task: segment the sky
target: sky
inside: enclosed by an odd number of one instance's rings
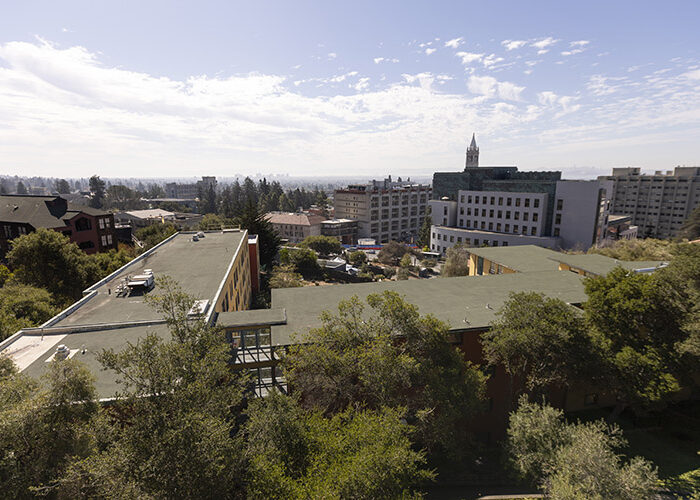
[[[700,166],[700,2],[693,1],[435,1],[158,1],[20,1],[0,0],[0,173],[62,177],[181,177],[207,175],[287,174],[293,176],[429,176],[435,171],[460,171],[464,166],[464,150],[475,132],[482,165],[515,165],[524,170],[562,170],[565,178],[592,178],[618,166],[639,166],[646,170],[671,170],[675,165]]]

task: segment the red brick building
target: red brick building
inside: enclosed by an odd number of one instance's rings
[[[117,248],[117,241],[114,231],[114,221],[113,214],[102,210],[73,204],[59,196],[3,195],[0,198],[0,257],[4,257],[10,248],[10,241],[18,236],[32,232],[40,228],[53,229],[67,236],[88,254]]]

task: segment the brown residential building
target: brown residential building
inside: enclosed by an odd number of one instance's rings
[[[10,241],[18,236],[32,232],[40,228],[53,229],[67,236],[86,253],[95,253],[117,248],[117,239],[114,232],[114,219],[111,213],[101,210],[74,204],[59,196],[3,195],[0,198],[0,257],[4,257],[10,248]]]
[[[282,238],[287,240],[291,243],[299,243],[309,236],[316,236],[321,235],[321,223],[326,217],[302,213],[280,212],[269,212],[266,216],[274,228]]]

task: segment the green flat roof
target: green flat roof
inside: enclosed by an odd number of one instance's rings
[[[272,309],[267,309],[247,310],[228,312],[222,312],[217,314],[216,325],[226,328],[244,327],[249,326],[282,324],[286,322],[286,310],[282,308],[276,308]]]
[[[287,324],[272,326],[272,345],[288,345],[293,343],[292,337],[295,333],[302,335],[311,328],[320,327],[319,315],[323,311],[336,312],[338,303],[355,295],[364,301],[369,294],[391,290],[403,295],[408,302],[417,305],[421,314],[432,314],[455,330],[486,328],[495,318],[497,312],[512,292],[530,291],[539,292],[551,297],[559,298],[568,303],[582,303],[586,298],[581,277],[573,273],[549,270],[538,273],[521,273],[449,278],[436,278],[424,280],[388,281],[381,282],[278,289],[272,289],[272,307],[287,309]]]
[[[172,337],[166,324],[130,327],[124,328],[70,333],[66,335],[53,335],[48,330],[40,342],[45,343],[45,352],[27,367],[22,372],[37,379],[44,373],[48,366],[47,360],[54,355],[57,345],[64,344],[71,350],[72,358],[85,364],[90,371],[95,377],[95,386],[100,399],[113,397],[118,388],[116,372],[104,369],[97,359],[97,354],[103,350],[111,348],[118,352],[124,349],[128,342],[134,343],[152,333],[164,339],[168,340]],[[39,341],[41,335],[31,335]],[[85,353],[81,353],[84,347]]]
[[[626,261],[618,260],[599,254],[558,254],[553,259],[560,263],[583,270],[589,273],[597,275],[604,275],[613,270],[615,267],[620,266],[629,270],[634,270],[659,267],[665,261]]]
[[[198,299],[206,299],[213,301],[223,278],[237,251],[245,233],[236,232],[205,232],[206,236],[198,241],[192,241],[192,233],[180,233],[145,257],[131,265],[97,288],[98,294],[65,318],[57,322],[54,326],[62,326],[160,319],[159,314],[145,303],[143,295],[134,295],[127,297],[117,297],[114,292],[118,284],[128,275],[139,275],[146,269],[152,269],[156,280],[165,274],[176,280],[186,293]],[[147,294],[158,294],[158,285]]]
[[[516,246],[498,247],[468,248],[469,253],[479,256],[519,272],[535,272],[557,270],[559,265],[551,260],[557,258],[565,254],[534,245],[518,245]]]

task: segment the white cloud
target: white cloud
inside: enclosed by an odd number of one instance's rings
[[[430,55],[437,51],[437,49],[433,48],[428,48],[425,50],[425,54],[428,55]]]
[[[369,88],[369,84],[370,78],[368,77],[363,77],[358,80],[358,81],[353,87],[357,92],[363,91]]]
[[[563,56],[569,56],[578,54],[583,52],[585,50],[581,49],[575,49],[567,51],[562,51],[561,54]]]
[[[378,57],[373,59],[373,60],[375,64],[379,64],[385,62],[398,63],[400,59],[394,58],[390,58]]]
[[[457,57],[461,58],[463,65],[468,65],[474,62],[481,61],[484,55],[484,54],[475,53],[467,52],[461,51],[463,52],[457,52],[456,55]]]
[[[574,41],[570,42],[570,46],[573,47],[583,47],[590,44],[590,41],[586,40],[580,40],[578,41]]]
[[[447,47],[451,48],[456,49],[465,42],[463,37],[458,37],[445,42],[444,46]]]
[[[382,57],[376,57],[378,58],[374,58],[373,60],[375,64],[378,64],[384,61],[386,59]]]
[[[329,60],[333,60],[337,58],[337,54],[333,52],[329,52],[331,53],[328,53],[328,58]]]
[[[523,40],[505,40],[500,43],[509,51],[521,48],[527,44],[527,41]]]
[[[551,37],[547,37],[547,38],[540,39],[536,41],[531,43],[531,47],[532,46],[539,49],[546,49],[550,47],[559,41],[558,39],[555,39]]]
[[[681,75],[682,77],[693,80],[700,80],[700,68],[696,70],[687,72]]]
[[[467,82],[467,86],[470,92],[487,97],[499,97],[506,100],[519,101],[524,87],[519,86],[510,82],[499,82],[496,78],[489,76],[471,76]]]
[[[486,68],[489,68],[499,63],[500,62],[504,61],[504,58],[496,56],[495,54],[490,54],[490,55],[484,58],[482,62]]]

